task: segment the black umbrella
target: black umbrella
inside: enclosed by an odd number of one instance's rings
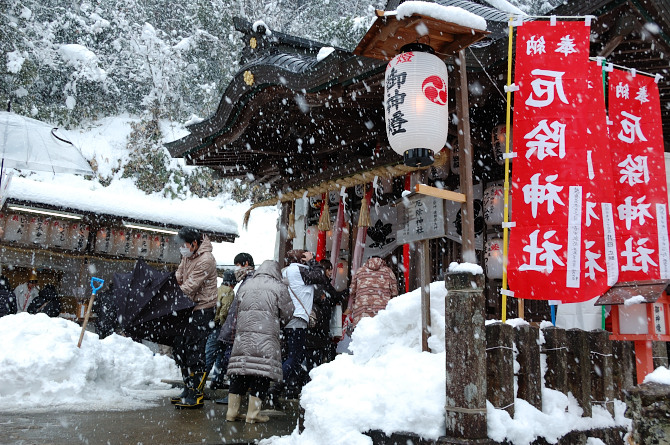
[[[149,266],[142,260],[138,260],[132,272],[124,274],[115,274],[114,279],[113,293],[119,322],[124,332],[129,336],[135,339],[145,339],[161,344],[172,345],[174,336],[182,331],[192,313],[193,303],[181,290],[173,273],[160,271]]]

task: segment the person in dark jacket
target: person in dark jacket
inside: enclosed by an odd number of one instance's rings
[[[60,299],[56,287],[52,284],[47,284],[44,288],[40,290],[37,297],[31,301],[26,311],[31,314],[44,313],[51,317],[58,317],[60,313]]]
[[[267,422],[269,418],[260,413],[262,401],[271,381],[279,381],[282,377],[282,367],[280,341],[281,326],[291,320],[294,310],[288,290],[282,279],[278,262],[267,259],[238,290],[237,320],[233,348],[228,367],[228,374],[231,378],[228,409],[226,416],[226,421],[234,421],[238,419],[242,396],[249,390],[249,400],[247,413],[245,418],[247,423]]]
[[[16,314],[17,310],[16,296],[15,295],[8,279],[6,276],[2,275],[0,278],[0,317],[11,314]]]
[[[236,283],[235,275],[233,270],[228,269],[224,271],[222,282],[217,291],[217,297],[218,301],[214,320],[215,324],[215,329],[208,338],[206,346],[206,367],[211,373],[211,378],[210,389],[215,390],[224,388],[224,384],[223,379],[226,373],[227,361],[224,343],[218,340],[221,328],[227,317],[234,298],[234,287]]]
[[[305,382],[308,381],[308,373],[314,368],[331,360],[334,356],[334,349],[335,343],[333,343],[330,332],[330,322],[333,308],[338,304],[343,304],[348,296],[348,289],[338,292],[331,283],[333,268],[331,261],[323,258],[319,263],[322,267],[328,281],[324,284],[315,285],[313,311],[316,316],[316,322],[314,327],[309,327],[307,331],[305,346],[306,351],[305,356],[306,361]]]
[[[175,337],[173,344],[173,350],[175,361],[181,369],[185,385],[184,391],[177,397],[171,398],[171,402],[179,409],[184,408],[202,408],[204,404],[204,389],[208,372],[206,368],[206,345],[207,339],[214,327],[215,308],[217,303],[217,282],[216,261],[212,253],[212,245],[208,238],[195,228],[185,227],[179,231],[179,237],[183,244],[180,248],[182,258],[175,275],[177,282],[182,290],[195,304],[193,311],[188,323],[181,334]]]

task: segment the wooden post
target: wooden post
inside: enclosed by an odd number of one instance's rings
[[[422,332],[421,342],[422,346],[422,351],[430,351],[428,345],[429,329],[431,324],[430,315],[430,259],[429,240],[422,240],[418,242],[418,256],[420,257],[419,270],[421,293],[421,310]]]
[[[472,148],[470,134],[470,125],[468,91],[466,63],[465,50],[461,50],[455,63],[458,80],[456,99],[458,122],[459,165],[460,175],[460,189],[466,196],[466,202],[461,204],[462,226],[462,261],[477,264],[477,259],[474,244],[474,216],[473,197],[474,193],[472,177]]]
[[[486,348],[484,298],[483,290],[484,282],[484,275],[475,275],[465,272],[454,272],[446,274],[445,283],[448,293],[445,299],[445,327],[446,373],[446,435],[462,439],[482,439],[487,437],[486,395]]]
[[[583,417],[592,417],[591,396],[591,369],[589,349],[588,333],[580,329],[570,329],[566,331],[567,345],[568,343],[567,364],[568,388],[576,399],[579,405],[583,410]]]
[[[511,325],[500,323],[494,323],[486,326],[486,369],[487,399],[495,408],[507,411],[514,418],[514,356],[513,352],[514,340],[514,330]]]
[[[281,269],[286,265],[286,253],[289,249],[287,248],[288,242],[288,225],[291,202],[282,202],[281,207],[280,219],[278,225],[279,237],[278,256],[277,260]]]
[[[635,376],[635,362],[632,342],[628,341],[612,341],[613,359],[613,373],[614,397],[618,399],[622,399],[621,393],[624,389],[633,387],[635,384],[634,374]]]
[[[517,376],[518,386],[517,397],[526,401],[539,410],[542,411],[541,376],[540,353],[538,342],[539,334],[539,328],[528,325],[523,325],[514,329],[517,348],[518,351],[517,360],[520,366]]]
[[[421,264],[423,259],[420,255],[418,242],[409,243],[410,252],[409,269],[409,288],[408,292],[421,286]],[[417,184],[420,184],[424,182],[425,171],[418,170],[411,173],[411,185],[410,190],[415,190]]]
[[[613,364],[612,343],[609,339],[609,332],[602,330],[598,330],[589,332],[589,343],[591,354],[592,371],[591,376],[591,396],[592,404],[602,405],[614,416],[614,393],[612,373]]]
[[[543,351],[546,355],[546,366],[545,379],[546,387],[567,394],[568,390],[567,377],[567,347],[566,334],[565,330],[554,327],[543,328],[543,333],[545,340]]]

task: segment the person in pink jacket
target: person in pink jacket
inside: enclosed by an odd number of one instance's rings
[[[179,239],[183,243],[179,250],[182,256],[181,261],[176,272],[176,279],[181,289],[195,304],[192,314],[181,335],[177,335],[174,340],[173,347],[174,358],[177,364],[181,369],[185,385],[184,391],[178,396],[171,399],[176,408],[202,408],[204,404],[204,387],[207,378],[206,359],[206,345],[207,339],[214,327],[214,319],[217,300],[217,279],[216,262],[212,252],[212,245],[208,238],[195,228],[185,227],[179,231]]]
[[[366,261],[355,273],[351,281],[349,303],[345,314],[352,313],[354,328],[363,317],[373,317],[381,310],[385,308],[390,299],[398,295],[397,280],[392,270],[387,266],[382,258],[374,256]]]

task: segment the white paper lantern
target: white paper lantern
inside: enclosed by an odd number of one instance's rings
[[[343,259],[339,259],[336,264],[333,273],[335,273],[335,282],[334,286],[337,291],[340,292],[348,287],[348,262]]]
[[[99,229],[96,233],[95,252],[102,253],[112,253],[114,243],[113,240],[113,231],[109,228],[104,227]]]
[[[48,240],[48,244],[54,247],[59,248],[67,248],[68,244],[68,236],[69,230],[68,223],[64,221],[60,220],[53,220],[49,234]]]
[[[489,279],[502,279],[503,273],[503,240],[500,238],[493,238],[488,240],[485,247],[485,256],[486,274]]]
[[[50,225],[50,221],[47,219],[35,216],[31,216],[29,222],[28,237],[28,241],[33,244],[37,244],[44,245],[47,243]]]
[[[483,195],[484,213],[485,223],[490,226],[497,225],[502,225],[504,218],[504,189],[502,185],[489,185],[485,190]]]
[[[5,226],[3,240],[10,242],[23,242],[27,237],[27,233],[29,225],[29,221],[26,216],[18,214],[10,214],[7,219]]]
[[[68,247],[73,250],[79,251],[83,251],[87,247],[90,228],[89,226],[81,223],[75,222],[70,225],[69,234],[70,242]]]
[[[435,153],[444,147],[447,137],[448,124],[447,69],[443,61],[436,56],[425,52],[412,51],[399,54],[391,60],[387,66],[385,76],[385,117],[387,134],[391,147],[396,153],[403,155],[405,164],[409,166],[426,166],[432,164]]]

